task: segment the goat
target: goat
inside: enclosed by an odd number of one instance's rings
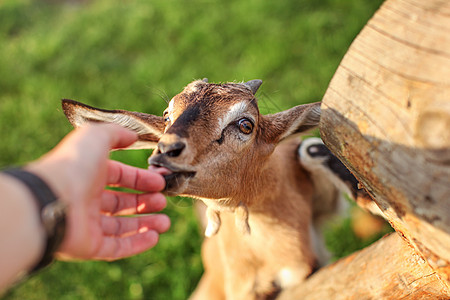
[[[298,284],[305,280],[317,266],[317,256],[313,250],[313,218],[314,206],[319,208],[321,199],[314,198],[316,191],[310,173],[299,161],[298,150],[302,140],[294,136],[317,126],[320,118],[320,102],[302,105],[271,115],[260,115],[255,94],[263,81],[255,80],[244,83],[212,84],[205,79],[195,81],[186,86],[181,93],[172,98],[162,117],[132,111],[99,109],[71,100],[63,100],[63,110],[70,122],[76,127],[86,122],[109,122],[118,124],[137,132],[140,139],[128,149],[155,148],[149,159],[149,168],[165,176],[166,182],[165,194],[189,196],[203,201],[207,207],[206,215],[208,220],[205,233],[206,237],[202,246],[202,257],[205,271],[191,299],[272,299],[284,288]]]

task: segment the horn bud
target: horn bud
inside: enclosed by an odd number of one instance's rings
[[[255,95],[257,91],[261,85],[262,84],[262,80],[258,79],[254,79],[256,80],[251,80],[243,84],[251,90],[254,95]]]

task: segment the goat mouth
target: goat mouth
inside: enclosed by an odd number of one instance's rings
[[[175,168],[170,168],[166,166],[158,164],[151,164],[148,169],[157,173],[163,176],[166,182],[165,189],[164,187],[163,193],[169,196],[174,196],[182,193],[186,184],[189,179],[195,176],[196,172],[192,171],[182,170]]]

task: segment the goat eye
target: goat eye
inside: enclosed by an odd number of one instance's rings
[[[250,134],[252,132],[253,128],[253,123],[249,120],[244,118],[238,121],[238,126],[240,131],[245,134]]]
[[[170,118],[167,112],[165,112],[164,111],[163,116],[164,121],[166,124],[170,122]]]

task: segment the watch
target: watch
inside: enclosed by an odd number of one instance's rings
[[[13,177],[19,180],[30,190],[34,197],[39,208],[40,219],[47,237],[45,251],[41,259],[29,273],[33,273],[47,266],[53,262],[54,258],[54,254],[58,249],[64,238],[66,222],[66,204],[58,200],[58,198],[45,181],[35,174],[20,168],[14,168],[12,169],[3,170],[2,173]]]

